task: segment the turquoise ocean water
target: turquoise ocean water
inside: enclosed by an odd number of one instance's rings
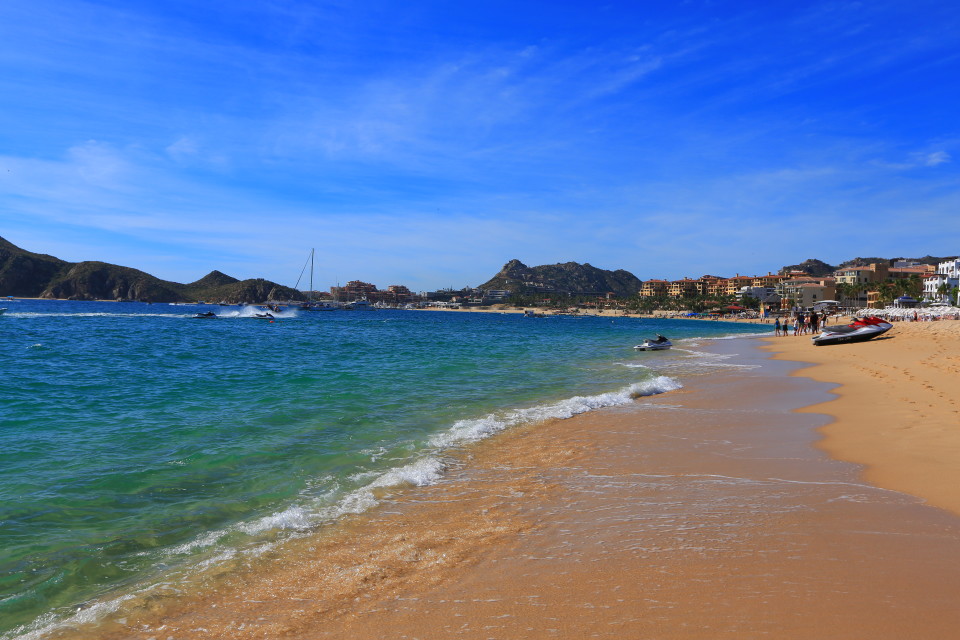
[[[698,339],[763,332],[758,326],[715,322],[562,317],[527,318],[514,314],[390,311],[284,312],[274,321],[255,319],[253,308],[22,300],[1,303],[8,308],[0,321],[0,638],[39,637],[53,625],[106,610],[129,592],[200,563],[208,564],[365,510],[376,503],[377,487],[430,484],[443,476],[445,452],[518,424],[565,417],[680,387],[684,378],[719,364],[696,350]],[[658,332],[673,338],[677,348],[667,352],[639,353],[631,347]],[[192,315],[210,309],[223,316],[217,320],[197,320]]]

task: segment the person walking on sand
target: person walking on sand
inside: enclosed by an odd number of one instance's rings
[[[779,318],[776,318],[775,321],[774,326],[775,332],[775,336],[780,336],[781,334],[781,326]]]

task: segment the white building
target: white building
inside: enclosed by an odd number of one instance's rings
[[[960,258],[939,263],[936,274],[932,274],[924,278],[924,298],[928,300],[944,302],[949,301],[947,296],[938,292],[942,285],[946,284],[952,288],[960,286]],[[953,303],[958,303],[954,299]]]

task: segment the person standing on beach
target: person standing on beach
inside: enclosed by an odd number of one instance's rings
[[[811,333],[817,333],[819,328],[819,321],[820,319],[817,313],[814,310],[809,317]]]
[[[775,321],[774,326],[775,332],[775,336],[780,336],[781,334],[781,326],[779,318],[776,318]]]

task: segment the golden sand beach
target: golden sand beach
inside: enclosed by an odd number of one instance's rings
[[[835,400],[805,408],[804,411],[827,413],[835,420],[823,430],[825,437],[818,445],[835,457],[865,465],[865,479],[877,485],[916,495],[934,505],[960,514],[960,321],[945,320],[928,322],[899,322],[886,334],[877,340],[834,347],[814,347],[808,339],[790,336],[768,340],[769,348],[777,358],[817,364],[796,374],[816,380],[838,384]]]
[[[681,391],[640,399],[634,404],[506,432],[466,451],[443,483],[395,494],[379,508],[342,526],[291,542],[269,555],[212,573],[166,597],[148,596],[95,629],[69,631],[69,638],[423,638],[797,638],[954,638],[960,621],[960,519],[956,514],[957,408],[946,389],[957,386],[960,321],[896,326],[885,340],[815,349],[806,337],[768,338],[766,349],[778,352],[774,361],[749,338],[696,346],[717,353],[715,374],[691,379]],[[793,360],[824,363],[803,368]]]

